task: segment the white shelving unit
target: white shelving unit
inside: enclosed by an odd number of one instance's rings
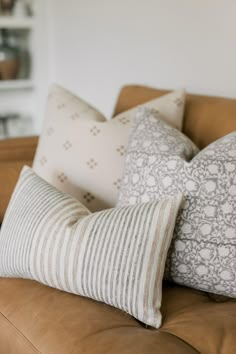
[[[10,80],[9,82],[4,81],[0,81],[0,90],[8,89],[17,89],[26,88],[32,87],[32,70],[28,70],[28,74],[25,71],[22,78],[22,67],[25,65],[29,65],[33,64],[33,55],[32,44],[34,29],[34,20],[36,19],[30,17],[20,18],[12,16],[0,16],[0,31],[4,29],[13,34],[15,38],[16,44],[21,52],[23,51],[28,53],[28,59],[31,61],[28,63],[25,62],[24,58],[20,58],[21,62],[20,68],[21,67],[18,77],[14,80]]]
[[[0,81],[0,91],[11,90],[21,90],[32,89],[34,88],[34,84],[33,80],[28,79],[15,79],[17,80],[12,80]]]
[[[0,16],[0,29],[7,29],[12,33],[17,42],[17,45],[20,49],[21,55],[28,55],[28,63],[23,59],[21,63],[21,69],[17,78],[10,81],[0,80],[0,115],[13,113],[17,113],[28,122],[30,117],[32,118],[32,135],[36,134],[40,131],[46,96],[46,92],[48,85],[48,55],[47,32],[47,0],[34,0],[34,10],[32,16],[28,16],[21,13],[20,15],[14,14],[11,16]],[[17,132],[9,136],[16,136]],[[0,128],[0,139],[1,137],[1,126]],[[22,128],[18,131],[22,132]],[[20,2],[21,0],[15,0]]]
[[[22,18],[11,16],[0,16],[0,28],[4,28],[13,29],[31,30],[34,26],[34,19],[32,18]]]

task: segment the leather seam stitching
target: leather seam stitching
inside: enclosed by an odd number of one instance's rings
[[[179,337],[173,333],[168,331],[164,329],[161,329],[160,327],[161,332],[163,332],[173,336],[181,341],[187,345],[194,350],[197,354],[201,354],[201,352],[197,351],[199,350],[195,348],[189,343],[183,339]]]
[[[31,347],[34,352],[38,354],[42,354],[32,343],[16,326],[1,312],[0,313],[0,314],[3,320],[9,324],[11,325],[11,327],[15,329],[15,330],[25,342],[27,345]]]

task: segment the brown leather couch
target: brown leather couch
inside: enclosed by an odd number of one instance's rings
[[[236,302],[232,299],[213,297],[206,293],[174,285],[164,285],[162,310],[163,318],[163,325],[159,330],[147,329],[133,318],[119,310],[98,302],[53,289],[32,281],[17,279],[0,279],[0,354],[27,354],[32,353],[55,354],[185,354],[236,354]],[[187,106],[184,124],[184,132],[202,148],[216,139],[236,129],[236,100],[189,95],[187,99]],[[0,221],[3,215],[21,168],[25,164],[31,164],[37,143],[37,138],[8,140],[0,142]],[[166,92],[138,86],[128,86],[122,89],[115,111],[117,113],[148,100],[161,95]]]

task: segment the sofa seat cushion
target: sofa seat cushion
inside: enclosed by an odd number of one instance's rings
[[[13,279],[0,279],[0,353],[17,354],[39,353],[46,354],[75,354],[79,353],[96,354],[116,354],[120,353],[129,354],[194,354],[199,353],[214,354],[218,353],[225,354],[233,354],[236,350],[236,339],[232,331],[236,326],[236,303],[230,301],[223,303],[213,302],[206,294],[193,290],[177,286],[164,288],[162,311],[163,315],[163,326],[158,330],[147,329],[132,317],[119,310],[98,302],[78,296],[59,291],[29,280]]]

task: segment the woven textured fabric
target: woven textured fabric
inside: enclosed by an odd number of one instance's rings
[[[114,207],[117,201],[123,170],[128,139],[128,135],[135,109],[130,110],[118,115],[109,121],[94,108],[68,91],[58,86],[53,86],[49,94],[43,130],[41,135],[33,164],[33,168],[38,175],[60,190],[73,196],[82,202],[92,212]],[[144,105],[159,110],[165,120],[178,129],[182,128],[185,94],[181,89],[153,100]]]
[[[125,311],[146,324],[155,327],[159,327],[161,322],[160,310],[162,289],[162,281],[166,257],[173,233],[177,213],[182,200],[182,194],[160,201],[128,207],[112,209],[92,214],[79,202],[70,196],[66,195],[59,191],[39,177],[29,168],[24,167],[13,195],[4,220],[0,236],[0,277],[18,277],[32,279],[59,289],[76,294],[89,297],[116,307]]]
[[[177,220],[174,237],[167,262],[166,275],[179,284],[214,293],[228,296],[236,297],[236,208],[236,132],[229,134],[216,141],[197,154],[197,150],[193,143],[184,135],[161,120],[157,112],[147,109],[141,109],[136,117],[130,138],[123,183],[120,196],[120,206],[128,205],[143,202],[148,202],[181,192],[185,194],[185,202],[182,210]]]

